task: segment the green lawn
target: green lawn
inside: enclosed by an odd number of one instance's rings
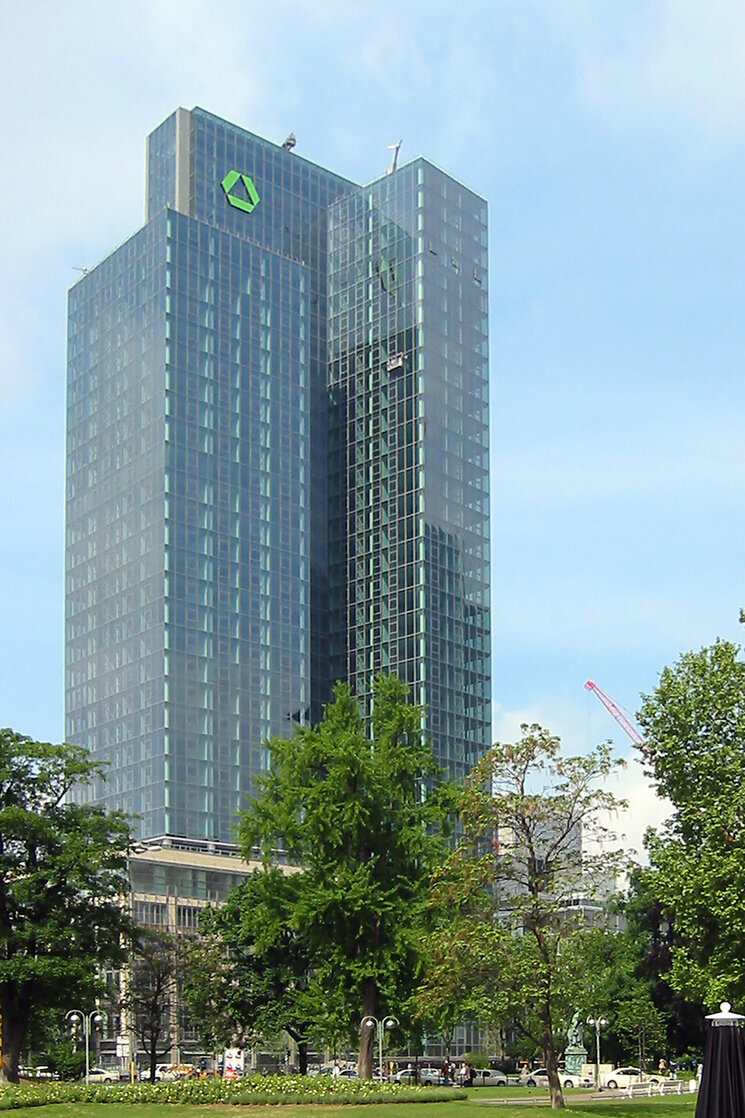
[[[493,1118],[546,1118],[550,1111],[547,1104],[520,1103],[490,1094],[491,1103],[481,1093],[462,1102],[373,1104],[362,1106],[307,1105],[262,1107],[242,1106],[165,1104],[122,1104],[118,1103],[94,1104],[61,1104],[32,1108],[33,1118],[221,1118],[331,1118],[491,1118],[487,1112],[493,1112]],[[588,1094],[568,1096],[564,1114],[603,1118],[692,1118],[695,1107],[695,1095],[660,1098],[614,1099],[593,1099]]]

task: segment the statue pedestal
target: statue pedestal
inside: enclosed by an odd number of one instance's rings
[[[583,1045],[569,1045],[565,1050],[564,1057],[564,1061],[567,1072],[576,1074],[581,1072],[582,1067],[587,1061],[588,1052]]]

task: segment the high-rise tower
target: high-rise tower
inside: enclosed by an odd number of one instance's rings
[[[319,716],[334,678],[347,678],[363,699],[374,671],[397,672],[428,709],[427,727],[441,761],[458,776],[489,740],[488,439],[486,205],[480,198],[421,159],[364,188],[203,111],[179,109],[148,138],[146,225],[74,286],[69,296],[66,594],[66,736],[109,764],[109,779],[92,794],[139,816],[141,835],[230,841],[235,814],[265,762],[263,741]]]

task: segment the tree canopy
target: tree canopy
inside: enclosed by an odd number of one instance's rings
[[[232,890],[224,906],[204,909],[199,935],[185,944],[183,995],[202,1034],[215,1047],[248,1047],[261,1037],[272,1037],[284,1029],[298,1045],[300,1073],[307,1072],[307,1044],[319,1015],[304,935],[289,920],[297,900],[296,891],[302,887],[302,875],[283,873],[280,868],[270,866],[255,872]]]
[[[703,1052],[707,1027],[704,1018],[705,1010],[700,1003],[673,989],[669,982],[671,953],[680,938],[674,922],[668,919],[658,896],[655,870],[651,866],[635,867],[630,877],[628,894],[622,905],[627,927],[618,939],[624,941],[619,949],[620,955],[607,955],[613,965],[609,976],[612,988],[606,1004],[613,1007],[610,1016],[614,1019],[616,1007],[623,1007],[630,996],[638,1020],[645,1029],[637,1038],[645,1047],[648,1054],[655,1052],[657,1058],[673,1059],[691,1052]],[[646,997],[647,1010],[640,1015]],[[624,1039],[623,1029],[619,1028],[619,1038]],[[631,1014],[624,1013],[628,1022]]]
[[[611,834],[602,817],[624,805],[601,784],[616,767],[607,746],[600,746],[586,756],[562,757],[559,740],[538,725],[523,726],[523,737],[514,744],[497,744],[474,766],[462,794],[460,840],[436,881],[432,902],[443,923],[433,936],[440,968],[456,967],[469,976],[468,993],[458,1008],[469,1008],[475,1017],[494,1026],[514,1024],[540,1047],[549,1075],[553,1107],[564,1106],[557,1071],[560,1033],[565,1030],[575,1008],[587,999],[586,938],[591,933],[583,908],[603,901],[615,886],[615,871],[623,856],[608,845]],[[420,990],[420,1011],[436,1010],[438,994],[431,979]]]
[[[19,1056],[32,1012],[48,1007],[71,1008],[70,1000],[93,995],[100,965],[121,961],[129,920],[120,900],[129,888],[125,864],[130,832],[125,816],[70,802],[69,794],[75,785],[89,780],[101,771],[79,747],[38,742],[5,728],[0,731],[0,1011],[2,1015],[2,1080],[17,1081]]]
[[[713,646],[682,655],[674,666],[663,668],[657,687],[643,698],[637,721],[644,732],[642,753],[661,794],[669,798],[675,807],[671,831],[687,843],[695,844],[706,834],[710,822],[714,817],[728,836],[741,829],[745,815],[745,666],[739,645],[719,640]]]
[[[371,718],[365,719],[347,685],[339,684],[317,727],[298,727],[291,739],[274,738],[269,742],[270,766],[257,795],[241,818],[240,837],[246,856],[259,844],[268,873],[280,849],[300,868],[295,886],[288,889],[282,923],[301,943],[309,974],[306,1003],[310,1005],[314,992],[316,1024],[327,1035],[348,1036],[360,1029],[360,1075],[371,1075],[374,1032],[367,1019],[393,1014],[403,1022],[420,968],[422,924],[425,919],[429,873],[442,855],[448,799],[447,785],[439,782],[439,768],[424,735],[421,709],[407,700],[407,686],[394,677],[378,676],[373,685]]]
[[[627,928],[614,930],[599,928],[585,939],[584,965],[589,978],[588,995],[583,1008],[596,1017],[602,1016],[608,1020],[602,1038],[602,1056],[605,1061],[623,1062],[627,1059],[641,1068],[656,1067],[660,1056],[668,1057],[674,1050],[668,1045],[666,1034],[668,1016],[666,1003],[658,1004],[655,976],[650,969],[648,959],[650,945],[647,938],[631,919]],[[630,916],[628,908],[623,909]]]
[[[672,815],[660,832],[648,832],[645,840],[653,876],[647,887],[656,891],[666,919],[676,930],[670,946],[670,983],[677,990],[714,1008],[723,1000],[745,1003],[745,974],[741,965],[745,949],[745,911],[741,903],[745,888],[745,666],[739,645],[721,640],[709,647],[682,655],[673,667],[665,667],[655,690],[644,697],[637,719],[645,734],[641,750],[650,773],[661,793],[671,800]]]

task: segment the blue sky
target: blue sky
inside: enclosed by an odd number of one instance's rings
[[[720,636],[739,640],[745,524],[743,262],[745,258],[745,68],[745,8],[734,0],[632,0],[468,0],[464,3],[338,0],[230,4],[193,0],[125,0],[114,6],[86,0],[44,0],[32,6],[5,4],[0,11],[0,102],[3,106],[0,262],[0,618],[0,724],[48,741],[63,738],[63,537],[65,304],[77,267],[91,266],[143,221],[144,136],[178,105],[203,107],[278,142],[294,130],[302,155],[364,183],[379,175],[390,161],[389,144],[403,137],[401,161],[422,154],[488,198],[490,215],[495,736],[510,740],[522,721],[539,721],[560,735],[573,753],[609,737],[628,755],[629,742],[582,683],[590,676],[633,712],[665,663]],[[629,834],[660,814],[637,768],[623,782],[637,807]]]

